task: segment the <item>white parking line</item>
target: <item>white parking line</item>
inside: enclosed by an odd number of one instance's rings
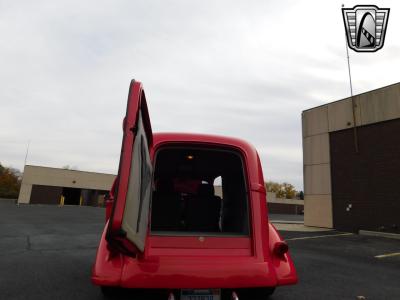
[[[300,240],[313,239],[329,237],[342,236],[346,236],[353,235],[353,233],[341,233],[339,234],[323,235],[315,236],[301,237],[297,238],[285,239],[287,241],[296,240]]]
[[[396,253],[391,253],[379,255],[378,255],[374,257],[379,259],[389,257],[400,256],[400,252],[394,252]]]

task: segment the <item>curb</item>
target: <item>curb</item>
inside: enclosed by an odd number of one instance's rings
[[[359,235],[371,236],[382,237],[396,239],[400,239],[400,234],[391,233],[383,232],[370,231],[364,230],[359,230]]]
[[[302,221],[293,221],[277,220],[272,220],[268,221],[271,223],[282,224],[304,224],[304,222]]]

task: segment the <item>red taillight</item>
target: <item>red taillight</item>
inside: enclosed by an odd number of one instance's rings
[[[283,257],[285,253],[287,253],[289,248],[287,243],[283,241],[279,241],[281,242],[276,242],[274,246],[273,252],[275,255],[279,257]]]

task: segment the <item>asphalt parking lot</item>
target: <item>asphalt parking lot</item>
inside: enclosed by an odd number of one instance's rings
[[[102,299],[101,291],[90,283],[90,272],[99,239],[104,223],[104,208],[64,206],[64,207],[35,205],[18,207],[9,201],[0,201],[0,299]],[[301,230],[301,225],[293,224],[287,227],[276,224],[282,229],[281,234],[288,241],[300,280],[298,285],[278,288],[270,299],[278,300],[295,299],[400,299],[400,256],[385,256],[378,258],[376,256],[400,252],[400,240],[346,234],[334,231],[310,231]]]

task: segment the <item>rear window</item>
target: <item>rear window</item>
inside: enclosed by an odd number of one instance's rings
[[[198,235],[249,235],[248,198],[242,158],[240,153],[234,150],[221,148],[191,147],[175,147],[163,147],[156,153],[154,179],[154,185],[151,209],[151,234]]]

